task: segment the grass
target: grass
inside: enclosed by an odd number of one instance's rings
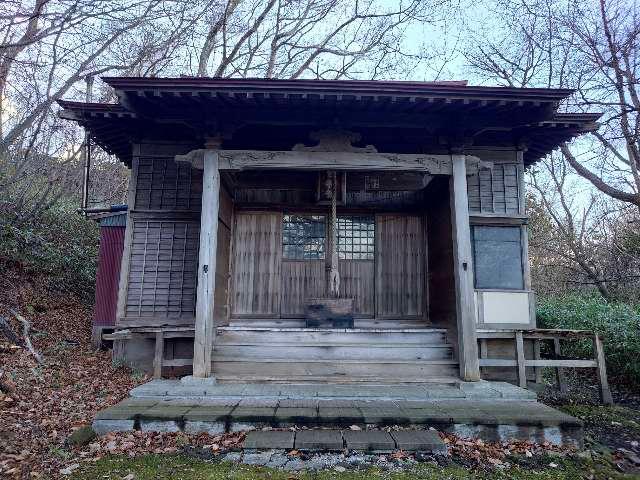
[[[594,424],[605,426],[612,425],[621,427],[636,433],[640,438],[640,411],[622,406],[583,405],[566,405],[560,408],[570,415],[585,421],[587,425]]]
[[[542,457],[530,459],[507,469],[476,473],[471,472],[468,467],[452,464],[446,467],[439,467],[429,464],[421,464],[410,470],[399,472],[389,472],[374,468],[364,471],[353,471],[339,472],[332,470],[295,473],[261,467],[255,467],[224,462],[218,463],[205,461],[181,455],[146,455],[141,457],[131,458],[120,456],[106,457],[90,465],[86,465],[77,471],[70,478],[77,480],[110,479],[121,479],[133,473],[136,480],[167,478],[178,480],[239,480],[258,479],[281,480],[362,480],[376,478],[395,480],[461,480],[465,479],[482,480],[574,480],[584,478],[622,480],[640,478],[639,476],[621,474],[607,463],[595,463],[587,460],[550,457]]]

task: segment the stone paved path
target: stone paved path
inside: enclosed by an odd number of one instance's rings
[[[188,433],[207,432],[213,434],[225,432],[271,428],[288,428],[292,426],[346,428],[356,424],[363,430],[372,425],[379,427],[394,425],[424,429],[432,427],[438,430],[453,432],[461,436],[481,438],[488,441],[517,439],[564,444],[580,445],[582,440],[582,425],[580,421],[555,409],[533,401],[459,400],[357,400],[287,399],[250,398],[238,399],[221,398],[195,399],[181,398],[169,400],[131,397],[115,406],[101,412],[96,416],[93,426],[98,434],[114,431],[127,431],[137,429],[145,431],[184,431]]]
[[[284,431],[256,431],[248,433],[243,445],[244,450],[270,450],[277,449],[309,451],[340,451],[344,450],[383,453],[393,452],[395,450],[403,450],[409,452],[419,452],[437,454],[447,454],[447,447],[434,430],[420,430],[389,432],[378,430],[343,431],[319,429],[320,430]]]

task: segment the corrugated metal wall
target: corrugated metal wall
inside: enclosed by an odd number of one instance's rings
[[[115,222],[101,222],[99,255],[96,282],[94,325],[103,326],[111,326],[115,325],[118,292],[121,262],[123,251],[125,231],[125,226],[112,226],[108,224]]]

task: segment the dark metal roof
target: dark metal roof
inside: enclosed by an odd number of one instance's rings
[[[560,101],[574,92],[570,89],[520,88],[476,86],[469,86],[466,81],[450,81],[428,82],[361,80],[339,80],[283,79],[188,77],[166,78],[142,77],[105,77],[101,79],[117,90],[125,91],[130,90],[161,89],[196,90],[245,91],[249,92],[260,91],[271,94],[281,92],[284,97],[304,93],[311,94],[315,93],[351,95],[396,96],[456,96],[465,97],[533,99]]]
[[[567,89],[541,89],[469,86],[464,82],[405,82],[330,80],[229,79],[184,77],[168,78],[108,77],[103,80],[115,88],[120,104],[103,104],[60,101],[62,117],[76,121],[88,129],[92,138],[105,150],[130,165],[132,144],[142,137],[202,143],[202,138],[214,131],[232,132],[223,148],[289,149],[312,130],[336,125],[362,133],[365,144],[367,137],[383,151],[433,151],[443,148],[443,138],[473,139],[473,146],[512,146],[526,144],[525,163],[529,164],[544,156],[562,143],[586,131],[596,128],[599,114],[557,114],[558,104],[573,92]]]

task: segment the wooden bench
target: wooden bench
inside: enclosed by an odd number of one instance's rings
[[[140,327],[138,328],[129,328],[116,331],[112,333],[103,335],[103,340],[117,340],[130,339],[135,337],[140,338],[149,338],[155,340],[153,367],[153,378],[162,378],[162,367],[173,367],[190,366],[194,363],[192,358],[168,359],[164,359],[165,340],[173,338],[194,338],[194,327]]]
[[[537,382],[541,381],[541,368],[546,367],[555,368],[558,385],[561,392],[566,394],[567,388],[562,368],[595,368],[599,379],[601,401],[605,404],[613,404],[613,401],[607,378],[604,350],[601,337],[592,331],[579,330],[542,329],[528,330],[506,329],[504,330],[478,330],[477,337],[480,343],[480,356],[479,363],[481,367],[516,367],[519,386],[523,388],[527,388],[526,367],[531,367],[535,369]],[[579,340],[582,339],[592,339],[595,354],[593,359],[569,359],[561,357],[561,340]],[[491,339],[513,339],[515,343],[516,359],[508,359],[488,358],[488,348],[487,341]],[[540,359],[540,353],[541,341],[553,341],[554,359]],[[525,359],[524,344],[525,339],[534,341],[534,360]]]

